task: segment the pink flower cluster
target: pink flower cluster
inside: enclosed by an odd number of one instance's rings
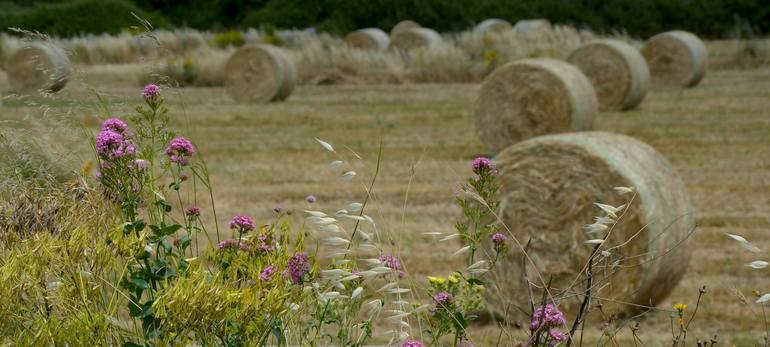
[[[383,254],[379,257],[379,261],[383,263],[385,266],[390,268],[397,272],[399,277],[404,277],[405,273],[403,270],[403,266],[398,258],[392,255]]]
[[[553,346],[567,339],[567,334],[557,329],[557,328],[568,324],[564,315],[554,304],[546,304],[548,305],[537,307],[533,313],[529,327],[532,332],[548,332],[548,339],[546,339],[552,347]],[[526,345],[528,346],[535,342],[531,338]]]
[[[256,225],[254,221],[251,217],[244,215],[235,215],[229,223],[230,229],[237,230],[240,232],[245,232],[252,231],[256,229]]]
[[[218,247],[219,250],[238,249],[242,251],[251,252],[251,246],[239,240],[233,239],[227,239],[219,242]]]
[[[196,152],[194,147],[192,143],[187,139],[183,137],[175,137],[167,147],[165,151],[166,155],[170,157],[171,162],[176,163],[181,166],[185,166],[189,164],[188,156],[189,157],[193,156]]]
[[[415,340],[407,340],[403,342],[402,342],[400,346],[401,347],[425,347],[425,345],[419,341]]]
[[[201,213],[201,209],[199,206],[193,205],[188,207],[187,208],[185,211],[185,215],[189,217],[199,217]]]
[[[311,267],[310,260],[306,252],[300,252],[296,253],[289,258],[286,271],[284,272],[284,276],[291,279],[292,282],[296,284],[301,282],[303,277],[310,271]]]
[[[452,302],[453,301],[454,297],[451,293],[445,292],[440,292],[434,295],[434,299],[437,304],[441,306],[445,306]]]
[[[126,123],[119,119],[113,118],[106,120],[102,125],[101,131],[96,135],[95,144],[97,152],[104,160],[110,161],[122,158],[135,156],[137,149],[131,138],[132,136]]]
[[[483,172],[487,170],[493,170],[494,168],[493,162],[488,158],[486,157],[478,157],[473,160],[472,165],[473,172],[477,174],[481,174]]]
[[[148,84],[143,88],[142,95],[145,99],[153,99],[159,95],[160,93],[160,87],[155,84]]]
[[[266,282],[271,280],[273,275],[274,274],[276,270],[274,266],[270,265],[261,271],[259,276],[261,280]]]

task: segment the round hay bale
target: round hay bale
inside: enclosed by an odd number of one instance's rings
[[[413,28],[409,29],[401,30],[391,36],[391,47],[396,50],[403,52],[407,52],[417,48],[425,48],[440,45],[442,41],[441,35],[432,29],[424,28]]]
[[[421,28],[420,24],[414,21],[410,20],[403,20],[398,23],[391,29],[390,34],[392,36],[401,31],[416,28]]]
[[[37,91],[46,92],[56,92],[60,90],[67,84],[70,73],[70,61],[62,49],[48,42],[35,42],[27,45],[15,52],[6,62],[6,68],[10,85],[14,91],[24,93]]]
[[[634,108],[644,99],[649,85],[650,74],[645,60],[635,48],[622,41],[608,39],[590,42],[574,50],[567,59],[568,62],[578,67],[590,80],[596,91],[599,103],[599,109],[603,111],[610,110],[625,110]]]
[[[500,33],[508,31],[512,29],[512,25],[507,21],[500,19],[493,18],[491,19],[487,19],[478,24],[474,29],[474,33],[478,34],[493,33]]]
[[[592,129],[594,116],[598,111],[598,104],[596,94],[590,81],[575,67],[565,62],[548,58],[525,59],[505,64],[491,73],[482,84],[475,105],[475,118],[476,130],[482,142],[492,151],[496,152],[513,144],[532,137],[554,133],[588,130]]]
[[[691,33],[683,31],[670,31],[655,35],[646,42],[641,51],[649,66],[652,86],[656,88],[661,87],[692,87],[697,85],[705,75],[708,57],[707,51],[704,44],[698,37]]]
[[[240,48],[230,57],[225,66],[225,86],[228,93],[238,102],[257,102],[280,101],[287,99],[295,87],[296,73],[294,65],[279,48],[269,45],[247,45]]]
[[[384,51],[390,46],[390,38],[387,33],[377,28],[367,28],[354,31],[348,34],[344,39],[347,45],[360,49],[374,51]]]
[[[529,310],[527,286],[524,282],[525,270],[529,281],[541,287],[551,279],[550,291],[562,309],[575,313],[579,305],[586,285],[584,269],[595,245],[584,243],[590,239],[602,238],[608,233],[589,235],[584,226],[594,223],[595,217],[608,215],[593,204],[598,202],[614,206],[629,204],[627,208],[616,213],[618,222],[600,248],[593,269],[593,304],[602,303],[604,315],[634,311],[640,306],[656,305],[674,288],[685,273],[695,245],[689,236],[694,227],[693,208],[682,180],[667,160],[650,146],[627,136],[601,132],[586,132],[543,136],[519,143],[504,150],[495,159],[500,185],[501,219],[523,247],[529,242],[528,254],[532,262],[525,263],[519,247],[509,240],[509,250],[498,262],[492,276],[496,286],[488,289],[488,308],[501,317],[507,308],[508,318],[523,319]],[[633,187],[635,193],[620,194],[614,187]],[[536,303],[542,299],[543,291],[533,287],[533,296]]]
[[[514,32],[518,35],[526,38],[533,39],[540,37],[542,35],[552,32],[553,28],[549,20],[543,19],[532,19],[530,20],[521,20],[516,23],[513,28]]]

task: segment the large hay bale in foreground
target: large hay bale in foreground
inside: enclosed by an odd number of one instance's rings
[[[398,23],[391,29],[390,34],[392,36],[401,31],[416,28],[421,28],[420,24],[414,21],[410,20],[403,20]]]
[[[531,19],[529,20],[521,20],[516,23],[513,28],[514,32],[518,35],[524,38],[531,39],[536,39],[553,31],[553,27],[549,20],[543,19]]]
[[[585,132],[544,136],[519,143],[504,150],[495,159],[499,175],[502,220],[522,246],[529,242],[528,254],[534,264],[527,262],[526,273],[529,281],[541,287],[552,278],[550,293],[556,297],[567,296],[558,303],[562,309],[575,313],[585,289],[584,268],[595,245],[584,243],[590,239],[603,238],[602,234],[591,236],[585,232],[584,226],[593,223],[596,216],[606,215],[594,203],[601,203],[618,206],[631,202],[624,212],[616,212],[619,220],[600,249],[593,271],[593,305],[601,303],[605,315],[633,310],[638,307],[617,303],[625,302],[637,305],[656,305],[677,285],[686,270],[695,245],[689,237],[694,227],[693,208],[681,178],[667,160],[650,146],[627,136],[601,132]],[[524,282],[523,256],[519,247],[510,241],[509,251],[499,261],[492,275],[497,287],[488,288],[488,307],[494,314],[501,315],[507,310],[509,319],[524,318],[518,308],[529,311],[527,288]],[[636,193],[619,194],[614,187],[633,187]],[[534,301],[541,301],[543,291],[534,288]],[[602,255],[600,251],[608,251],[610,255]]]
[[[670,31],[655,35],[647,41],[640,51],[648,63],[653,87],[692,87],[697,85],[705,75],[707,64],[708,54],[704,44],[698,37],[691,33],[683,31]]]
[[[436,31],[426,28],[413,28],[409,29],[401,30],[391,36],[391,47],[396,50],[403,52],[407,52],[417,48],[425,48],[437,46],[442,43],[442,38]]]
[[[491,19],[487,19],[478,24],[474,29],[474,33],[478,34],[493,33],[500,33],[508,31],[512,29],[512,25],[507,21],[500,19],[493,18]]]
[[[280,101],[287,99],[295,87],[296,74],[294,65],[279,48],[269,45],[248,45],[240,48],[228,60],[225,67],[225,85],[227,92],[238,102],[257,102]]]
[[[384,51],[390,46],[390,38],[387,33],[378,28],[367,28],[354,31],[348,34],[344,39],[346,44],[352,47],[365,50],[376,51]]]
[[[532,137],[554,133],[588,130],[592,129],[594,116],[598,111],[598,104],[596,94],[590,81],[575,67],[565,62],[547,58],[525,59],[509,63],[498,68],[483,81],[475,105],[475,118],[476,130],[481,140],[491,151],[496,152],[513,144]]]
[[[650,74],[644,57],[633,47],[622,41],[609,39],[590,42],[574,50],[566,60],[580,69],[592,83],[597,94],[600,110],[625,110],[635,108],[644,98],[649,86]]]
[[[6,63],[6,69],[11,87],[14,91],[24,93],[37,91],[46,92],[56,92],[60,90],[67,84],[70,73],[70,61],[62,49],[48,42],[35,42],[24,46],[9,57]]]

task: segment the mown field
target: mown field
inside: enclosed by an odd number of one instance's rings
[[[479,85],[475,84],[408,84],[404,85],[356,85],[300,86],[286,103],[235,104],[221,87],[164,90],[172,110],[173,127],[193,140],[209,165],[221,224],[235,213],[249,213],[261,219],[270,218],[277,203],[294,212],[308,207],[304,197],[313,193],[318,199],[315,208],[333,211],[365,198],[364,187],[372,178],[379,149],[382,145],[382,168],[373,189],[372,217],[417,280],[427,275],[446,275],[461,265],[451,255],[457,245],[431,241],[421,234],[430,231],[450,232],[460,210],[453,205],[453,196],[470,172],[470,161],[475,155],[486,154],[473,129],[473,105]],[[767,259],[770,241],[766,236],[770,220],[770,67],[761,68],[712,70],[698,87],[685,90],[652,91],[637,110],[599,114],[595,129],[629,135],[652,145],[670,160],[683,177],[697,211],[696,250],[686,276],[660,308],[667,309],[679,301],[694,307],[700,285],[708,288],[690,336],[704,339],[718,333],[721,345],[759,346],[765,327],[761,306],[742,303],[741,294],[751,298],[751,291],[770,291],[770,279],[764,271],[751,270],[743,264],[756,259]],[[36,139],[52,157],[76,169],[92,154],[80,128],[93,132],[107,115],[124,116],[142,101],[136,77],[145,68],[140,65],[77,66],[74,79],[63,92],[49,98],[9,96],[6,76],[0,71],[0,89],[6,97],[0,112],[0,127],[19,129],[17,134]],[[342,180],[327,168],[333,158],[317,144],[316,137],[331,143],[349,158],[354,150],[362,159],[355,164],[358,177],[350,183]],[[647,346],[665,345],[670,338],[668,313],[658,312],[642,317],[640,334]],[[494,327],[475,327],[471,336],[478,346],[494,345],[500,335]],[[728,239],[725,233],[741,234],[764,250],[752,256]],[[593,325],[587,333],[594,339],[601,334],[601,325]],[[624,328],[619,336],[631,337],[630,329]],[[510,345],[503,333],[503,345]]]

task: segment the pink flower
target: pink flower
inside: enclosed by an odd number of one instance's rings
[[[187,157],[193,156],[196,152],[194,147],[192,143],[187,139],[183,137],[175,137],[167,147],[165,151],[166,155],[170,157],[171,162],[177,163],[181,166],[185,166],[189,164]]]
[[[160,87],[155,84],[147,84],[143,89],[142,94],[145,99],[152,99],[158,96],[160,92]]]
[[[440,292],[434,295],[434,299],[437,304],[441,306],[445,306],[449,304],[454,298],[452,294],[447,292]]]
[[[229,224],[230,229],[235,229],[241,232],[246,232],[251,231],[256,229],[256,225],[254,221],[251,217],[244,215],[237,215],[232,218]]]
[[[259,276],[262,281],[270,281],[275,271],[275,267],[271,265],[266,267],[266,268],[262,270]]]
[[[284,273],[285,276],[291,279],[293,283],[300,283],[303,277],[310,271],[311,267],[310,261],[307,253],[303,252],[293,254],[288,261],[286,270]]]
[[[419,341],[409,339],[411,340],[407,340],[401,343],[400,347],[425,347],[425,345]]]
[[[548,332],[552,340],[553,344],[565,341],[567,338],[567,334],[563,332],[556,329],[552,329]]]
[[[492,235],[491,240],[494,242],[492,243],[499,244],[504,243],[507,241],[508,237],[502,233],[494,233],[496,234]]]
[[[544,306],[537,307],[533,313],[530,325],[530,331],[536,331],[542,329],[548,329],[561,326],[567,323],[564,315],[554,304],[548,304]]]
[[[103,130],[98,133],[95,140],[95,146],[98,154],[103,158],[107,160],[112,160],[121,158],[134,156],[136,153],[136,145],[131,140],[126,138],[120,133],[110,129]]]
[[[309,203],[315,203],[316,201],[316,197],[313,195],[309,195],[306,197],[306,201]]]
[[[199,217],[201,213],[201,208],[195,205],[193,205],[188,207],[187,208],[185,211],[185,215],[189,217]]]
[[[397,272],[399,277],[405,276],[402,265],[400,261],[397,257],[390,255],[384,254],[379,257],[380,262],[381,262],[387,267],[391,268]]]
[[[123,120],[116,118],[111,118],[104,121],[101,128],[102,131],[111,130],[130,137],[130,134],[128,130],[128,126]]]
[[[493,163],[489,158],[483,157],[478,157],[473,160],[472,164],[473,172],[477,174],[481,174],[483,172],[487,170],[493,170],[494,168]]]

